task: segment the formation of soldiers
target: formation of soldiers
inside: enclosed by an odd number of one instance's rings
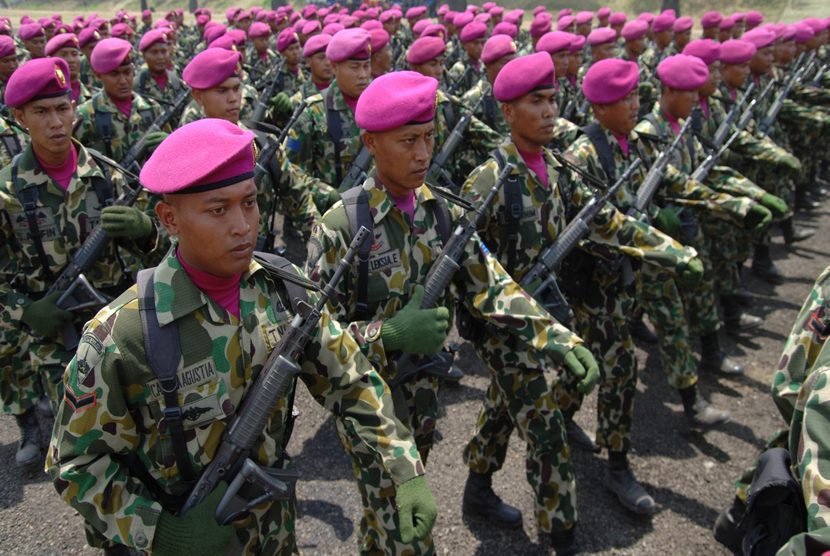
[[[769,253],[775,227],[789,246],[813,233],[795,225],[794,214],[821,206],[830,158],[830,19],[809,18],[794,24],[765,23],[762,13],[705,13],[699,22],[673,13],[549,12],[539,5],[526,26],[525,13],[488,2],[461,11],[380,5],[227,9],[225,23],[206,9],[134,16],[21,19],[0,18],[0,369],[0,398],[21,429],[16,463],[26,470],[44,463],[62,499],[82,516],[88,543],[110,554],[278,554],[295,552],[295,472],[285,450],[292,432],[296,378],[335,416],[339,441],[351,458],[363,508],[357,535],[361,554],[431,554],[437,508],[426,479],[426,462],[437,431],[439,388],[462,379],[446,337],[454,326],[490,370],[490,382],[463,457],[468,472],[462,511],[500,528],[522,528],[523,516],[493,490],[514,429],[527,446],[525,471],[535,498],[535,517],[556,555],[577,554],[578,507],[571,451],[581,449],[607,454],[606,486],[629,511],[648,518],[657,506],[628,465],[638,369],[633,339],[654,344],[691,428],[704,431],[729,421],[729,411],[713,406],[698,388],[699,374],[737,375],[744,371],[721,347],[721,333],[742,334],[764,324],[744,283],[747,271],[774,285],[786,280]],[[772,384],[787,427],[769,443],[790,458],[806,519],[784,550],[806,553],[830,545],[823,401],[827,396],[828,277],[825,271],[799,316]],[[741,476],[733,505],[718,518],[714,537],[737,553],[747,541],[765,464]],[[596,386],[598,427],[592,439],[573,419]],[[47,454],[38,422],[55,417]]]

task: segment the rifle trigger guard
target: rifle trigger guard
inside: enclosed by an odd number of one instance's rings
[[[215,519],[221,525],[227,525],[243,517],[255,507],[267,501],[274,500],[288,500],[294,496],[294,491],[299,472],[293,469],[273,469],[263,468],[251,460],[247,458],[229,486],[216,508]],[[248,491],[253,490],[260,492],[249,500],[240,494],[240,490],[245,486],[249,487]]]

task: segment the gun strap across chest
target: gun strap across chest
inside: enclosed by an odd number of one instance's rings
[[[350,237],[354,237],[362,226],[366,228],[373,239],[374,221],[369,207],[368,194],[360,187],[355,187],[342,193],[341,197],[349,225]],[[368,303],[368,266],[371,247],[373,241],[365,241],[360,247],[357,254],[358,268],[355,311],[351,315],[352,319],[360,321],[368,319],[370,315]],[[437,229],[443,243],[446,244],[452,232],[452,220],[447,204],[439,197],[435,197],[434,214]]]
[[[604,132],[599,123],[594,122],[583,128],[583,131],[593,144],[604,172],[609,183],[615,182],[617,178],[616,173],[616,166],[612,149]]]
[[[18,138],[16,134],[10,131],[7,134],[0,135],[0,139],[10,158],[13,158],[22,152],[22,147]]]
[[[112,141],[115,136],[112,113],[103,110],[99,110],[97,102],[93,100],[94,118],[96,131],[103,141],[105,149],[105,153],[109,158],[113,158],[112,145]],[[155,116],[152,108],[142,108],[137,110],[141,119],[142,125],[145,130],[150,128],[155,120]],[[99,93],[100,96],[107,93]],[[135,104],[135,96],[133,101]],[[97,101],[101,101],[100,97]],[[128,127],[129,125],[129,117],[128,119]]]
[[[484,95],[482,100],[483,110],[483,114],[485,119],[485,123],[493,130],[497,130],[497,118],[499,109],[491,91]]]
[[[519,181],[519,176],[512,174],[507,177],[503,186],[503,191],[505,202],[505,233],[507,241],[500,244],[499,260],[504,260],[504,254],[507,253],[507,263],[505,269],[511,276],[515,270],[519,236],[519,229],[523,211],[523,201]],[[500,171],[504,168],[506,161],[500,151],[496,148],[491,154],[496,160]]]
[[[343,135],[342,122],[338,111],[333,108],[333,89],[329,88],[325,97],[325,101],[327,122],[327,132],[333,144],[336,182],[334,185],[339,186],[343,178],[343,171],[341,157],[341,140]]]

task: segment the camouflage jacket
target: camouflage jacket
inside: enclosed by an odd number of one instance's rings
[[[253,116],[254,107],[258,101],[259,96],[256,90],[251,85],[243,83],[242,88],[242,98],[241,102],[239,120],[244,120],[249,119]],[[195,100],[191,100],[184,110],[180,119],[180,126],[204,118],[204,113],[201,107]]]
[[[474,115],[486,125],[501,135],[507,137],[510,133],[510,129],[501,111],[500,105],[493,95],[492,91],[492,87],[486,75],[484,75],[461,97],[461,102],[468,107],[472,108],[475,107]]]
[[[247,70],[249,77],[249,83],[258,84],[272,66],[279,63],[279,59],[274,51],[269,48],[266,53],[265,59],[261,58],[254,48],[250,47],[245,55],[245,59],[248,66]]]
[[[6,120],[0,117],[0,167],[5,167],[9,165],[13,157],[24,150],[29,143],[29,135],[21,131],[15,126],[10,125]]]
[[[327,89],[319,89],[310,77],[301,85],[298,91],[291,96],[292,105],[296,106],[301,100],[306,100],[316,95],[324,95],[326,90]]]
[[[149,70],[145,67],[136,76],[134,80],[134,91],[150,100],[159,102],[162,111],[169,109],[176,98],[187,86],[179,76],[174,71],[168,70],[167,73],[168,80],[166,86],[162,89],[152,76]],[[178,123],[174,121],[173,124]]]
[[[86,56],[83,56],[81,61],[80,78],[81,82],[89,88],[94,93],[102,90],[103,86],[101,82],[92,70],[88,60]]]
[[[284,65],[276,77],[277,83],[274,90],[276,95],[277,92],[285,92],[289,97],[295,94],[303,83],[308,79],[302,67],[298,67],[298,73],[295,74],[288,70]]]
[[[453,88],[454,94],[460,96],[464,95],[469,91],[482,79],[486,79],[486,75],[483,63],[479,61],[477,69],[467,57],[464,53],[464,59],[458,61],[448,70],[447,75],[449,83]]]
[[[102,91],[96,94],[88,101],[78,107],[74,133],[75,138],[85,146],[94,149],[117,161],[121,161],[131,146],[140,138],[162,111],[158,104],[133,92],[133,98],[132,109],[128,120],[106,93]],[[96,113],[108,114],[112,124],[112,138],[108,141],[102,135],[101,129],[96,120]]]
[[[384,373],[384,378],[394,378],[397,372],[395,361],[398,353],[386,353],[381,335],[382,322],[404,307],[414,286],[424,283],[426,275],[443,248],[443,242],[436,224],[436,199],[428,188],[423,186],[417,190],[413,223],[404,215],[372,174],[361,186],[366,193],[374,222],[374,234],[369,263],[367,320],[355,321],[356,301],[357,263],[338,285],[337,301],[329,306],[335,318],[346,324],[371,362]],[[521,342],[521,355],[535,368],[546,367],[545,356],[560,364],[564,354],[581,340],[554,320],[512,280],[475,234],[467,245],[452,282],[440,304],[450,306],[453,297],[461,301],[472,314],[495,325],[504,334],[491,334],[493,345],[500,345],[511,335]],[[308,263],[309,275],[316,282],[326,283],[344,255],[351,238],[347,216],[342,203],[338,203],[324,215],[310,242]],[[461,217],[461,210],[450,206],[454,221]]]
[[[173,459],[171,439],[162,423],[164,406],[160,385],[145,356],[137,291],[134,285],[89,322],[76,355],[67,368],[65,376],[66,394],[58,412],[46,466],[59,493],[96,531],[112,541],[145,550],[150,549],[163,506],[125,461],[130,454],[166,494],[177,497],[187,494],[192,484],[182,480]],[[288,297],[280,281],[253,260],[240,282],[240,320],[231,315],[197,288],[171,252],[154,271],[155,305],[160,325],[176,324],[181,336],[181,359],[178,366],[179,402],[185,413],[184,428],[190,462],[197,477],[212,460],[224,432],[292,317]],[[315,399],[356,431],[375,452],[397,485],[425,472],[410,434],[393,416],[392,403],[384,383],[362,356],[357,345],[324,310],[320,323],[306,347],[299,376]],[[279,461],[289,404],[287,396],[281,398],[249,456],[263,467],[273,467]],[[237,520],[237,537],[247,554],[257,553],[262,540],[270,533],[267,522],[261,522],[270,503],[254,507],[254,519]]]

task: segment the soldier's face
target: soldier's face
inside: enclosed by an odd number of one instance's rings
[[[255,37],[252,42],[255,50],[259,53],[265,52],[267,51],[270,37],[266,36],[267,37]]]
[[[593,61],[598,61],[606,59],[616,57],[616,45],[612,43],[608,43],[606,44],[599,45],[591,47],[592,57]]]
[[[539,147],[548,145],[553,138],[555,122],[558,111],[554,88],[530,92],[511,102],[502,104],[501,109],[506,121],[511,129],[511,133],[515,141]]]
[[[768,46],[758,50],[750,62],[750,70],[755,75],[762,75],[768,73],[770,70],[774,61],[774,50],[772,46]]]
[[[443,55],[420,64],[412,64],[412,70],[428,77],[432,77],[440,81],[443,75],[444,70],[443,61]]]
[[[709,72],[709,78],[706,84],[699,91],[700,96],[710,96],[715,92],[720,84],[722,78],[721,75],[721,66],[719,60],[708,66]]]
[[[18,61],[16,55],[13,54],[5,57],[0,58],[0,80],[5,82],[18,67]]]
[[[80,80],[81,53],[79,49],[72,47],[64,48],[57,51],[53,56],[61,58],[66,61],[69,68],[71,82],[76,83]]]
[[[664,30],[654,34],[654,39],[658,46],[662,48],[666,47],[672,40],[673,32],[672,30]]]
[[[718,38],[719,29],[716,27],[710,27],[708,28],[704,28],[702,32],[702,38],[706,38],[714,40]]]
[[[252,178],[229,186],[207,192],[165,196],[164,200],[156,205],[156,213],[161,223],[170,235],[177,238],[179,253],[188,263],[205,272],[218,276],[229,277],[245,272],[249,265],[256,241],[260,213],[257,204],[257,190]]]
[[[206,117],[223,119],[234,123],[238,122],[241,105],[242,96],[241,81],[238,77],[230,77],[216,87],[205,90],[193,90],[192,94],[197,103],[202,107]]]
[[[750,73],[749,63],[744,63],[740,64],[723,65],[721,69],[721,74],[724,82],[730,87],[734,89],[743,87]]]
[[[570,52],[569,62],[568,69],[568,75],[577,75],[583,61],[582,50],[575,52]]]
[[[282,54],[286,60],[286,64],[289,65],[294,66],[300,63],[302,56],[302,51],[301,47],[299,43],[292,43]]]
[[[102,74],[98,73],[96,74],[101,81],[105,91],[111,98],[122,100],[128,99],[132,96],[134,71],[132,64],[128,62],[112,71],[107,73]]]
[[[699,100],[698,91],[684,91],[665,87],[661,101],[663,108],[672,116],[679,119],[683,119],[688,118],[692,110]]]
[[[67,95],[62,97],[32,101],[20,108],[13,109],[14,116],[24,129],[28,129],[35,152],[48,153],[58,156],[69,152],[75,115],[75,106],[70,97]]]
[[[373,133],[366,132],[361,136],[368,151],[373,155],[379,179],[393,196],[403,196],[423,184],[432,156],[434,145],[434,122],[424,124],[406,125],[389,131]]]
[[[636,125],[638,120],[639,102],[638,89],[634,88],[626,97],[612,104],[596,105],[592,105],[594,113],[597,119],[605,128],[610,130],[615,133],[627,136]]]
[[[365,60],[347,60],[340,62],[332,62],[332,66],[335,78],[338,86],[344,94],[353,98],[358,98],[363,91],[368,85],[371,79],[371,59]]]
[[[392,63],[392,56],[390,47],[388,44],[376,52],[373,52],[371,60],[372,72],[373,77],[385,74],[391,71]]]
[[[477,60],[480,58],[483,48],[485,42],[484,38],[474,40],[462,43],[465,50],[470,59]]]
[[[148,48],[144,53],[144,57],[149,69],[152,73],[159,74],[165,72],[170,62],[170,51],[168,45],[161,43],[157,43]]]
[[[627,40],[625,44],[626,51],[631,57],[635,58],[640,56],[645,50],[645,37],[638,38],[640,39]]]
[[[557,79],[566,76],[569,63],[570,53],[566,50],[555,53],[551,55],[554,65]]]
[[[46,36],[39,36],[28,40],[22,41],[24,42],[24,46],[29,53],[31,54],[32,58],[40,58],[45,56],[45,52]]]
[[[686,31],[675,34],[674,41],[679,52],[687,45],[690,40],[691,34],[691,30]]]
[[[308,62],[312,75],[314,81],[321,84],[330,83],[334,76],[331,62],[326,58],[324,50],[309,57]]]

